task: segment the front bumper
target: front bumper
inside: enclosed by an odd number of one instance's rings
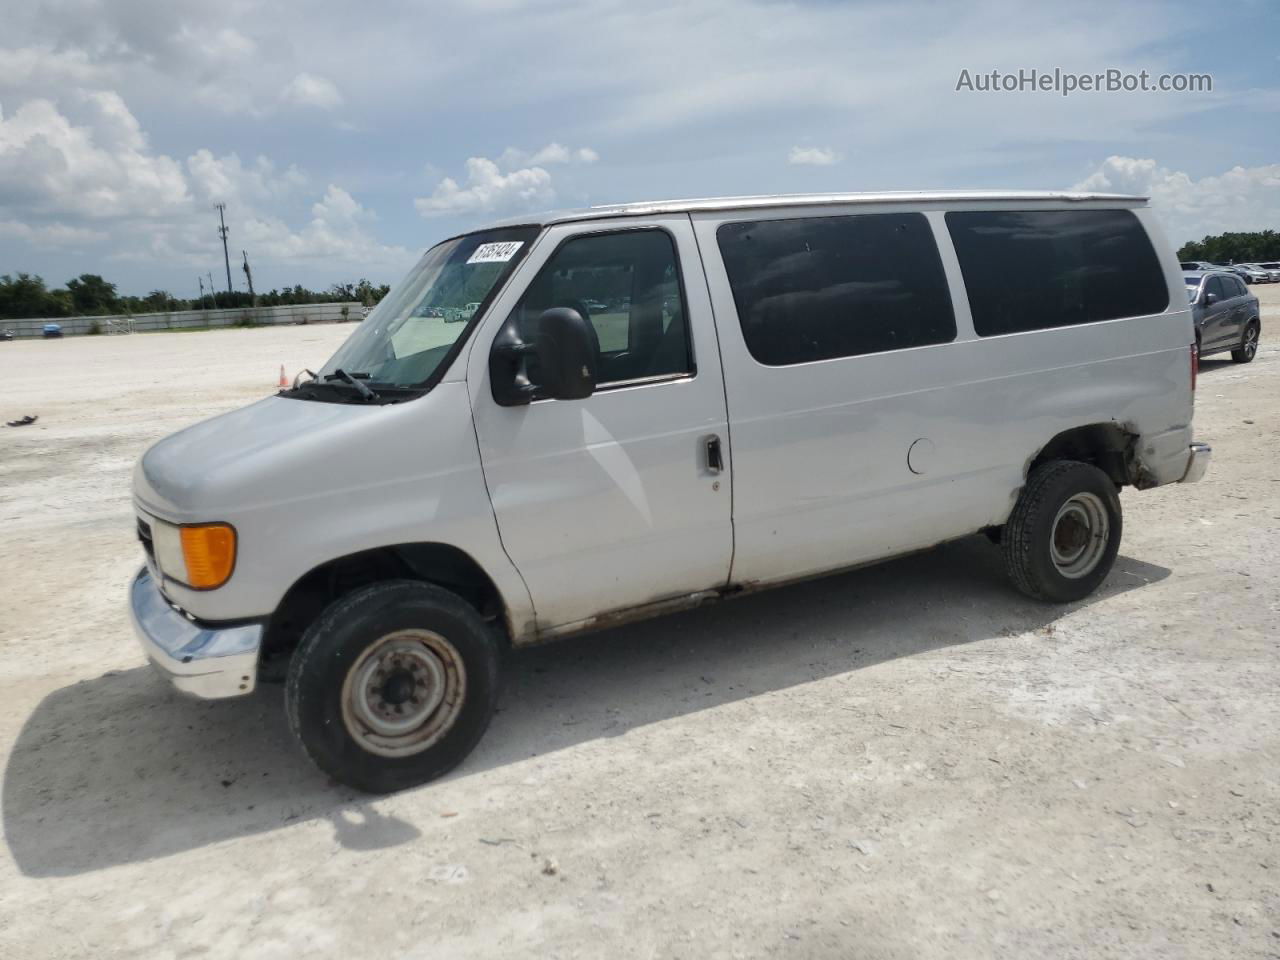
[[[1194,483],[1202,479],[1209,465],[1212,453],[1211,448],[1208,444],[1196,442],[1190,445],[1190,454],[1187,468],[1180,482],[1185,483]]]
[[[248,694],[255,688],[263,625],[252,623],[214,629],[192,622],[172,607],[157,587],[148,569],[144,567],[135,578],[130,589],[130,612],[135,631],[151,664],[180,691],[201,699],[214,699]]]

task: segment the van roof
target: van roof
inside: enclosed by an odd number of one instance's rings
[[[631,216],[646,216],[704,211],[761,209],[782,207],[888,203],[1027,203],[1063,202],[1076,203],[1100,202],[1130,206],[1145,205],[1149,198],[1145,196],[1063,191],[892,191],[882,192],[807,194],[783,194],[647,201],[552,211],[508,218],[485,225],[484,229],[521,225],[546,225],[576,221]]]

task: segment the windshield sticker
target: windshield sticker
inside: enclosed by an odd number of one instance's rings
[[[465,263],[470,264],[509,261],[523,245],[523,241],[512,241],[508,242],[493,242],[480,244]]]

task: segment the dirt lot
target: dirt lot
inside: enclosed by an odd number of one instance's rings
[[[146,668],[123,613],[125,586],[139,562],[128,497],[131,464],[150,442],[182,425],[272,391],[280,367],[317,366],[352,328],[310,327],[0,344],[0,415],[40,414],[36,426],[0,430],[0,753],[5,851],[0,856],[0,957],[95,957],[736,957],[1280,957],[1280,569],[1280,351],[1280,287],[1265,287],[1263,350],[1251,366],[1206,360],[1198,393],[1197,432],[1216,449],[1205,483],[1123,495],[1127,526],[1120,560],[1104,589],[1088,602],[1062,609],[1022,600],[1003,582],[995,549],[978,537],[881,566],[515,656],[500,713],[476,754],[445,781],[374,802],[325,782],[290,743],[277,686],[245,700],[204,704],[177,698]]]

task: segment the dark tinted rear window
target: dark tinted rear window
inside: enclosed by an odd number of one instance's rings
[[[1168,290],[1161,267],[1144,229],[1130,210],[1067,210],[1063,211],[996,211],[947,213],[945,218],[960,261],[977,334],[989,336],[1158,313],[1168,307]]]
[[[952,341],[956,332],[951,299],[936,246],[925,216],[917,213],[903,213],[726,223],[719,228],[717,236],[748,350],[759,363],[784,365],[893,350]]]

